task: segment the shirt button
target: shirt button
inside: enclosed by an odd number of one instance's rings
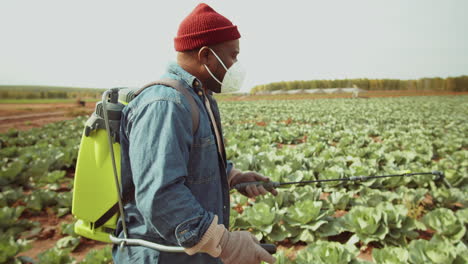
[[[201,96],[203,95],[202,91],[198,91],[198,95]]]
[[[193,83],[193,84],[197,89],[199,85],[199,84],[198,80],[195,80]]]

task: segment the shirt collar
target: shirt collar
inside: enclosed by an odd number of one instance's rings
[[[196,93],[202,92],[202,84],[200,80],[183,69],[178,63],[174,62],[170,62],[167,67],[167,72],[171,74],[177,75],[179,77],[193,88]]]

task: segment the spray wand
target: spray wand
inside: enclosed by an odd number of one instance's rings
[[[408,173],[387,175],[375,176],[355,176],[342,178],[330,179],[323,179],[306,181],[284,182],[278,182],[272,181],[266,182],[260,181],[239,183],[233,187],[239,191],[245,191],[246,187],[253,184],[258,187],[263,186],[266,190],[270,191],[276,188],[286,187],[290,185],[298,185],[303,186],[307,184],[329,182],[340,181],[344,182],[357,181],[364,181],[372,179],[388,178],[395,177],[409,177],[419,175],[436,176],[433,181],[441,182],[445,184],[448,188],[452,188],[450,184],[446,179],[444,173],[440,171],[434,171],[432,172],[422,172]]]

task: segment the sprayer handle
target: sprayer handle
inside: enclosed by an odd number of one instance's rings
[[[245,182],[234,185],[234,188],[238,190],[240,192],[244,192],[247,186],[252,185],[256,185],[257,187],[262,186],[268,191],[271,191],[276,188],[280,186],[280,183],[278,182],[271,181],[267,182],[261,181],[255,181],[253,182]]]
[[[277,249],[275,245],[273,244],[261,244],[259,245],[269,253],[271,254],[275,254],[277,251]]]

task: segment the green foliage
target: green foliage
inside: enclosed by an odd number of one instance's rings
[[[374,258],[375,263],[384,264],[407,264],[409,260],[409,253],[406,249],[398,247],[384,247],[386,248],[378,249],[373,249],[372,254],[373,260]]]
[[[30,247],[28,241],[24,240],[16,240],[12,237],[8,235],[2,234],[0,232],[0,263],[21,263],[16,257],[17,254],[24,251],[28,250]]]
[[[385,237],[389,231],[386,221],[386,217],[385,213],[381,210],[377,208],[358,206],[354,206],[350,211],[345,217],[345,225],[349,231],[352,231],[359,240],[367,244],[373,241],[383,241]]]
[[[408,240],[418,238],[418,233],[414,230],[425,227],[416,220],[408,217],[408,209],[402,204],[395,205],[390,202],[380,201],[378,204],[367,207],[368,206],[355,205],[343,219],[344,220],[333,224],[344,226],[344,230],[353,232],[355,234],[350,241],[356,242],[361,241],[365,244],[372,242],[378,242],[382,244],[405,246]]]
[[[70,251],[71,250],[63,250],[56,248],[58,247],[54,247],[50,249],[43,252],[38,255],[38,264],[69,264],[74,262],[74,259],[69,255]]]
[[[255,226],[259,230],[267,234],[270,233],[277,217],[276,211],[271,207],[265,203],[260,202],[255,204],[251,207],[247,207],[244,212],[245,219],[251,226]]]
[[[21,198],[23,194],[23,189],[21,188],[12,188],[9,186],[5,186],[0,194],[0,207],[10,206],[15,202]]]
[[[27,249],[25,240],[18,239],[23,233],[27,236],[36,235],[41,231],[37,227],[40,223],[33,223],[25,219],[19,219],[25,209],[31,212],[40,212],[46,207],[50,207],[60,216],[70,213],[72,192],[54,192],[60,188],[60,184],[70,184],[70,179],[65,178],[66,173],[64,169],[72,168],[75,162],[83,124],[85,117],[81,117],[74,120],[50,124],[43,127],[20,132],[12,131],[0,135],[0,235],[9,239],[2,239],[2,247],[7,247],[9,256],[1,256],[2,259],[6,258],[13,262],[28,262],[27,257],[15,258],[17,254]],[[52,250],[43,254],[39,263],[70,263],[71,260],[66,253],[60,253],[61,257],[54,256],[58,251]],[[78,244],[80,238],[65,238],[58,243],[60,247],[72,249]],[[25,193],[23,189],[32,190]],[[17,203],[25,206],[16,206]]]
[[[318,241],[310,245],[305,249],[300,251],[297,255],[297,259],[295,261],[296,264],[306,264],[313,263],[322,264],[335,263],[340,264],[357,263],[356,258],[360,250],[351,245],[342,244],[335,242]]]
[[[36,225],[28,220],[23,219],[19,219],[21,215],[25,208],[20,206],[13,208],[8,207],[4,207],[0,208],[0,234],[2,234],[16,238],[18,234]]]
[[[382,211],[385,216],[386,221],[389,231],[384,240],[384,244],[388,244],[400,246],[406,246],[408,240],[417,238],[419,234],[414,230],[419,227],[420,228],[424,227],[416,220],[408,217],[408,209],[403,205],[394,205],[388,202],[384,202],[379,204],[376,208]]]
[[[453,208],[457,205],[455,204],[460,204],[464,207],[468,207],[468,192],[460,189],[458,188],[435,188],[432,192],[434,199],[438,206],[443,207],[449,208]]]
[[[94,249],[90,251],[89,252],[86,256],[80,263],[83,264],[107,264],[112,262],[112,250],[111,252],[112,247],[110,246],[106,246],[106,247],[100,250],[96,250]]]
[[[36,211],[40,211],[47,206],[53,206],[57,204],[57,193],[48,190],[38,189],[39,190],[34,190],[30,195],[25,198],[25,201],[27,205],[26,207],[31,210]]]
[[[0,150],[0,186],[22,186],[31,187],[30,185],[42,186],[48,183],[58,183],[64,180],[65,172],[63,169],[72,168],[75,164],[78,152],[79,143],[81,138],[82,126],[87,117],[80,117],[73,120],[48,124],[41,128],[34,128],[28,131],[24,131],[4,134],[0,135],[0,142],[2,142]]]
[[[301,241],[313,245],[317,240],[328,239],[349,232],[352,237],[347,242],[354,244],[359,241],[363,244],[373,243],[384,249],[395,246],[407,250],[409,243],[420,237],[418,232],[426,229],[420,218],[437,208],[449,208],[453,210],[467,207],[466,181],[467,177],[466,150],[468,146],[466,119],[468,108],[465,97],[457,98],[427,97],[415,98],[352,100],[276,101],[259,101],[254,104],[245,102],[225,103],[221,105],[228,157],[242,170],[254,169],[276,181],[294,181],[337,178],[342,177],[440,170],[446,172],[447,179],[455,188],[448,189],[440,182],[434,182],[433,177],[423,176],[374,180],[352,183],[313,184],[303,187],[293,186],[281,189],[277,198],[271,196],[256,198],[255,202],[239,202],[239,193],[233,193],[233,206],[252,212],[249,207],[261,202],[268,220],[275,218],[270,233],[265,233],[265,225],[248,222],[245,212],[234,213],[231,228],[236,229],[249,229],[265,242],[284,241],[296,242]],[[323,217],[315,218],[319,202],[321,206],[319,213]],[[457,216],[464,219],[464,211],[458,209]],[[316,223],[321,225],[316,229],[311,227]],[[338,217],[332,214],[338,210]],[[294,263],[285,258],[286,263]]]
[[[285,251],[281,250],[282,251],[278,251],[275,255],[276,260],[275,264],[287,264],[291,263],[291,260],[286,256]]]
[[[50,172],[48,174],[40,179],[39,178],[39,182],[44,183],[55,183],[59,182],[59,180],[63,179],[66,173],[66,171],[61,170],[58,170]]]
[[[462,209],[456,212],[456,214],[462,224],[468,224],[468,208],[464,208],[466,209]]]
[[[19,219],[25,208],[20,206],[15,208],[5,207],[0,207],[0,263],[21,263],[19,259],[15,257],[19,253],[28,250],[30,247],[29,241],[23,239],[19,239],[19,235],[23,232],[36,225],[36,224],[24,219]]]
[[[60,217],[70,212],[71,207],[72,203],[72,193],[70,192],[57,193],[53,191],[41,189],[37,189],[39,190],[35,190],[23,200],[26,202],[26,208],[33,211],[38,212],[42,211],[46,207],[53,207],[53,209],[58,215]]]
[[[74,226],[76,222],[71,222],[73,223],[62,223],[61,226],[61,234],[66,235],[73,236],[77,236],[77,235],[74,230]]]
[[[371,207],[374,207],[378,205],[383,202],[392,202],[398,199],[399,197],[396,193],[388,191],[381,191],[376,189],[366,188],[362,188],[359,193],[358,192],[359,196],[351,202],[353,206],[359,205]]]
[[[286,220],[292,225],[304,225],[316,220],[319,219],[320,213],[322,206],[322,202],[318,201],[304,200],[305,201],[300,201],[293,205],[287,208]]]
[[[297,241],[314,242],[316,235],[316,231],[322,226],[328,222],[325,218],[329,212],[322,209],[323,202],[321,201],[304,200],[296,203],[288,208],[287,207],[286,213],[284,218],[286,222],[291,226],[300,228],[301,231],[298,237],[292,240]]]
[[[466,229],[464,222],[460,219],[450,210],[446,208],[439,208],[435,210],[428,213],[422,220],[427,227],[431,229],[436,231],[436,235],[448,240],[453,243],[457,242],[465,235]]]
[[[78,237],[69,236],[65,236],[57,241],[56,243],[56,247],[59,249],[70,249],[70,251],[74,251],[79,244],[81,239]]]
[[[411,242],[409,246],[409,257],[411,263],[427,263],[442,264],[453,263],[457,256],[457,250],[453,245],[448,242],[442,241],[430,241],[418,239]]]
[[[352,197],[352,193],[341,190],[340,191],[336,191],[332,193],[328,196],[328,201],[333,205],[336,210],[343,210],[347,209],[348,205],[349,204]]]

